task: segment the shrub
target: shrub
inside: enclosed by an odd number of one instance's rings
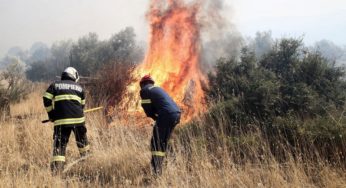
[[[108,107],[113,107],[119,103],[127,88],[127,87],[134,79],[131,74],[134,68],[134,64],[126,63],[122,63],[116,62],[107,65],[102,68],[97,72],[95,77],[92,77],[86,86],[91,100],[91,104],[97,105],[104,105]]]
[[[343,109],[346,98],[345,68],[337,67],[333,63],[329,62],[317,52],[304,52],[306,56],[301,56],[303,53],[303,47],[300,40],[292,39],[283,39],[267,54],[263,56],[260,60],[256,60],[254,53],[244,49],[240,61],[233,59],[221,59],[216,66],[216,73],[209,76],[212,90],[208,92],[211,99],[220,99],[225,101],[236,98],[238,102],[243,108],[244,112],[249,116],[253,116],[261,120],[269,121],[278,115],[283,116],[292,111],[301,118],[307,118],[313,116],[326,114],[326,107],[332,108]]]
[[[0,74],[0,119],[3,118],[7,119],[10,115],[10,103],[16,103],[21,101],[21,100],[26,98],[27,96],[31,91],[30,82],[26,80],[24,72],[24,66],[19,61],[15,61],[13,62],[7,66],[6,70]]]
[[[217,129],[222,129],[227,136],[236,136],[241,132],[252,132],[254,125],[267,138],[270,149],[274,155],[285,158],[282,154],[283,148],[292,150],[293,154],[297,150],[302,150],[304,154],[311,152],[311,147],[317,148],[318,154],[329,160],[335,158],[344,159],[346,155],[345,146],[346,141],[344,136],[345,130],[345,115],[338,115],[339,118],[333,118],[334,114],[344,114],[345,109],[346,91],[345,69],[341,67],[336,67],[334,63],[329,61],[317,52],[309,52],[304,50],[301,40],[291,39],[283,39],[275,45],[269,53],[263,55],[261,59],[256,59],[254,53],[244,48],[240,60],[232,59],[220,59],[215,68],[215,73],[209,75],[212,90],[208,91],[209,98],[218,102],[208,113],[207,125],[216,122],[212,125]],[[222,119],[226,117],[228,123],[219,123],[220,116],[216,114],[220,111],[224,112]]]
[[[24,71],[24,67],[20,62],[16,61],[17,62],[14,62],[9,65],[8,66],[5,71],[1,73],[1,81],[6,83],[6,86],[3,86],[3,95],[7,97],[10,102],[20,102],[20,100],[26,98],[27,96],[30,92],[30,82],[27,81],[25,77]]]

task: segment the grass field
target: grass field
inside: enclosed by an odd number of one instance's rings
[[[346,174],[344,169],[336,167],[323,160],[305,161],[290,157],[284,162],[280,162],[270,155],[263,155],[245,145],[240,145],[230,148],[221,142],[215,142],[215,149],[211,152],[206,145],[208,133],[199,132],[183,134],[175,134],[173,143],[174,153],[167,158],[167,163],[163,175],[157,179],[151,178],[149,165],[150,159],[149,143],[151,135],[151,126],[139,127],[129,123],[125,125],[116,121],[107,126],[100,112],[87,115],[87,122],[88,134],[91,144],[92,155],[85,160],[80,162],[68,169],[66,173],[61,176],[55,177],[51,176],[49,166],[52,150],[52,124],[44,124],[40,122],[47,117],[44,110],[41,97],[44,90],[38,89],[35,93],[30,94],[29,99],[11,107],[11,112],[13,119],[1,122],[0,141],[0,187],[146,187],[278,187],[346,187]],[[66,155],[68,164],[78,159],[79,155],[73,136],[71,136]],[[247,150],[257,159],[240,163],[234,160],[235,156],[243,150]],[[267,141],[258,133],[254,141],[266,149]],[[208,126],[199,121],[200,126]],[[181,129],[179,124],[177,132]],[[287,157],[292,154],[286,153]]]

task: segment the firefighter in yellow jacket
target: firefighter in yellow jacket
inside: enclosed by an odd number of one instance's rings
[[[85,104],[85,96],[83,88],[78,84],[79,76],[75,68],[69,67],[62,72],[61,81],[57,81],[51,84],[43,96],[43,102],[49,117],[49,120],[54,123],[53,144],[53,155],[51,163],[51,169],[54,174],[61,173],[64,167],[66,147],[71,133],[73,130],[76,140],[77,146],[81,156],[85,156],[89,150],[89,145],[86,133],[85,120],[83,111]]]

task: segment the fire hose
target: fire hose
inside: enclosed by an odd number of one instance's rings
[[[92,108],[90,109],[84,110],[84,114],[85,113],[93,112],[98,110],[103,109],[102,105],[101,107]],[[46,119],[47,120],[43,120],[40,122],[45,123],[50,122],[50,120]]]

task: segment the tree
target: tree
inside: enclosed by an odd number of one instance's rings
[[[70,55],[70,64],[79,70],[81,75],[88,76],[94,74],[98,70],[107,64],[116,62],[123,63],[129,63],[131,64],[139,62],[143,57],[143,49],[137,45],[135,38],[135,34],[133,28],[129,27],[125,29],[114,35],[107,41],[99,41],[97,35],[94,33],[89,33],[89,35],[83,37],[78,40],[77,44],[73,44]]]
[[[109,39],[109,44],[112,48],[112,52],[113,52],[110,59],[108,60],[124,63],[134,64],[139,62],[143,57],[143,50],[136,42],[135,38],[136,36],[132,27],[128,27],[113,36],[112,36],[110,40]]]
[[[56,75],[55,72],[54,68],[49,62],[43,61],[38,61],[31,63],[29,68],[27,69],[26,74],[27,78],[32,81],[41,81],[54,80]]]
[[[98,37],[96,33],[89,33],[88,35],[83,37],[78,40],[77,44],[73,44],[70,55],[70,65],[74,67],[78,70],[81,75],[88,76],[97,68],[97,64],[99,63],[97,57],[97,50],[99,46],[99,44]]]
[[[33,81],[45,81],[49,80],[49,81],[53,80],[60,75],[63,70],[70,64],[69,60],[70,52],[72,45],[72,41],[61,41],[53,44],[47,53],[46,49],[42,51],[46,51],[42,54],[44,58],[36,58],[37,56],[31,58],[29,65],[29,67],[26,72],[27,78]],[[40,45],[35,45],[34,52],[42,52]],[[49,53],[49,57],[45,57],[44,55],[48,55]]]
[[[50,57],[51,56],[49,47],[45,44],[41,42],[37,42],[33,44],[29,51],[30,57],[28,58],[27,63],[29,63],[37,61],[47,61]]]
[[[131,66],[141,61],[144,55],[143,48],[138,45],[135,39],[135,34],[133,28],[129,27],[115,34],[108,40],[100,41],[96,33],[91,33],[78,39],[76,43],[69,41],[63,41],[54,43],[47,53],[47,48],[41,43],[35,43],[30,51],[34,53],[29,62],[29,67],[26,73],[28,78],[33,81],[41,81],[54,80],[56,76],[59,76],[64,69],[69,66],[75,67],[79,72],[81,76],[95,76],[96,72],[106,66],[110,66],[112,64],[128,64]],[[43,55],[47,55],[49,53],[49,57]]]
[[[52,46],[50,52],[51,50],[51,58],[50,60],[52,68],[53,69],[52,74],[56,76],[56,75],[60,75],[63,70],[67,67],[70,66],[70,52],[72,48],[73,42],[70,40],[65,41],[55,42]]]

